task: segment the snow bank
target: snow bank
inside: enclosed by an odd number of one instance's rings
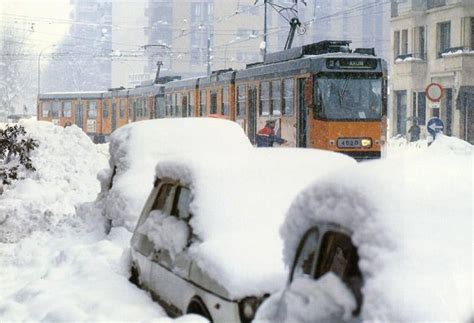
[[[208,150],[217,151],[223,154],[228,152],[244,150],[251,148],[251,144],[240,126],[233,122],[229,121],[211,118],[184,118],[182,119],[151,120],[132,123],[118,129],[111,135],[110,146],[110,169],[102,171],[99,177],[102,184],[102,190],[94,206],[97,210],[103,208],[106,217],[111,220],[114,226],[123,226],[132,232],[154,181],[154,167],[160,159],[182,153],[192,153],[201,154]],[[115,174],[112,178],[115,167]]]
[[[31,154],[32,162],[37,171],[22,174],[25,178],[17,181],[10,186],[4,188],[4,194],[0,196],[0,241],[7,242],[14,242],[36,230],[46,230],[56,225],[63,220],[72,217],[75,213],[75,208],[83,202],[94,200],[99,190],[99,184],[96,178],[97,171],[106,166],[107,161],[105,157],[79,128],[75,126],[65,128],[59,127],[47,122],[40,122],[33,120],[22,120],[19,124],[24,126],[28,134],[39,142],[39,146]]]
[[[260,295],[278,290],[284,282],[286,275],[281,255],[282,243],[278,230],[284,219],[284,215],[297,193],[315,179],[330,171],[355,164],[354,160],[344,155],[316,150],[288,148],[272,149],[259,148],[233,155],[208,156],[204,155],[182,157],[163,161],[157,165],[156,172],[157,177],[175,179],[190,186],[193,198],[190,209],[193,216],[190,221],[193,232],[200,241],[191,245],[190,252],[200,268],[218,281],[229,293],[231,298],[239,298],[250,295]]]
[[[296,278],[288,289],[275,294],[259,308],[254,322],[274,322],[287,323],[302,322],[306,323],[323,322],[339,322],[338,318],[342,318],[347,321],[351,316],[352,311],[356,308],[356,300],[351,292],[340,279],[340,278],[331,272],[328,272],[316,281],[307,277],[300,277]]]
[[[363,320],[408,322],[406,321],[466,321],[474,314],[473,302],[474,270],[472,258],[474,232],[472,218],[473,167],[473,146],[455,138],[440,135],[431,146],[420,149],[415,153],[409,150],[381,161],[367,162],[342,170],[316,182],[298,196],[292,204],[281,232],[285,242],[284,257],[286,265],[291,264],[300,238],[305,231],[320,221],[329,221],[343,226],[353,232],[353,242],[358,248],[360,260],[359,265],[364,278],[362,291],[364,296],[361,315]]]

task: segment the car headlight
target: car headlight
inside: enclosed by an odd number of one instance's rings
[[[241,321],[245,323],[250,322],[252,321],[256,313],[258,307],[262,302],[264,299],[262,298],[252,297],[248,297],[243,299],[239,302],[239,313]]]
[[[369,147],[373,144],[372,143],[371,139],[365,138],[367,139],[362,139],[361,142],[361,146],[364,147]]]

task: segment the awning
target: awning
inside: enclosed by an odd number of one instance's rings
[[[456,108],[459,110],[470,109],[474,109],[474,86],[462,86],[459,88],[459,92],[456,101]]]

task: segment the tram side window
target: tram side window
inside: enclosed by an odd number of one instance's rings
[[[222,91],[222,115],[228,116],[229,114],[229,110],[228,93],[228,87],[224,87]]]
[[[51,106],[51,102],[43,102],[42,105],[42,117],[44,118],[48,118],[50,114]]]
[[[165,101],[163,96],[156,96],[155,99],[155,118],[164,118],[165,116]]]
[[[206,105],[206,92],[207,91],[203,90],[201,91],[200,92],[200,107],[199,116],[203,116],[205,115]]]
[[[124,118],[125,116],[125,100],[121,99],[119,101],[119,110],[120,118]]]
[[[106,101],[104,101],[102,112],[102,117],[104,118],[108,118],[109,110],[109,103]]]
[[[246,113],[246,85],[239,85],[237,88],[237,105],[236,103],[237,109],[236,114],[238,118],[244,118]]]
[[[282,101],[281,96],[281,82],[280,80],[276,80],[271,82],[271,107],[272,109],[271,114],[277,116],[281,115],[281,105]]]
[[[261,83],[260,92],[260,115],[263,116],[269,116],[270,114],[270,103],[269,99],[270,87],[270,83],[268,82],[263,82]]]
[[[293,114],[293,79],[284,79],[283,84],[283,114],[286,116],[292,116]]]
[[[147,98],[143,98],[141,101],[142,107],[142,117],[146,117],[147,115]]]
[[[175,103],[174,116],[176,116],[176,117],[181,115],[182,108],[181,103],[182,105],[182,97],[181,93],[176,93],[175,96]]]
[[[217,114],[217,94],[216,90],[211,90],[210,108],[210,114]]]
[[[52,117],[55,118],[59,118],[60,110],[60,102],[58,101],[54,101],[52,105]]]
[[[189,100],[188,104],[189,104],[188,112],[188,116],[193,117],[195,113],[195,93],[196,92],[192,91],[190,92],[189,93]]]
[[[88,110],[87,115],[88,119],[96,119],[97,115],[97,101],[89,101],[88,104]]]
[[[182,94],[182,112],[181,116],[186,117],[189,115],[188,108],[189,110],[189,103],[188,105],[189,100],[188,95],[186,92],[183,96]]]
[[[71,101],[65,101],[63,104],[63,117],[68,117],[68,118],[72,116],[72,106]]]

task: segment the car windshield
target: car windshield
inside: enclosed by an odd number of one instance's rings
[[[381,119],[382,113],[382,81],[381,77],[356,74],[352,75],[344,74],[332,74],[319,76],[318,77],[315,84],[315,91],[318,104],[318,110],[317,117],[324,119],[349,120]]]

